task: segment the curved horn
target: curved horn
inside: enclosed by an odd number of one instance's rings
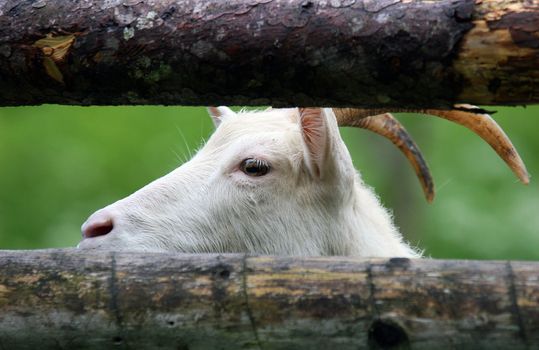
[[[420,182],[426,198],[429,203],[433,201],[435,193],[433,180],[427,164],[418,146],[413,140],[402,124],[389,113],[370,116],[364,116],[360,114],[354,114],[354,109],[334,109],[339,125],[344,126],[354,126],[372,131],[390,140],[404,154],[411,164]]]
[[[476,106],[464,104],[455,105],[453,110],[433,110],[429,109],[422,112],[423,113],[443,118],[463,126],[474,132],[490,145],[496,152],[501,157],[523,184],[529,184],[529,176],[525,165],[517,151],[508,137],[498,124],[494,121],[486,111]]]
[[[469,129],[478,135],[491,146],[510,168],[523,184],[529,184],[529,176],[526,167],[520,156],[508,137],[501,128],[490,116],[486,111],[476,106],[464,104],[454,105],[454,109],[450,110],[422,109],[356,109],[352,108],[334,109],[336,115],[340,125],[344,126],[349,125],[355,125],[356,121],[369,116],[390,112],[400,112],[417,113],[440,117],[456,123]]]

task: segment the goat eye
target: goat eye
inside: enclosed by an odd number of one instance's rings
[[[240,169],[246,174],[250,176],[261,176],[265,175],[269,172],[270,168],[269,164],[262,160],[252,158],[244,159],[240,165]]]

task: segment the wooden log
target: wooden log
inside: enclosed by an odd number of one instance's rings
[[[0,349],[330,349],[408,348],[419,349],[530,349],[539,347],[539,264],[532,262],[507,262],[389,259],[366,260],[347,257],[250,257],[238,254],[203,255],[93,252],[68,250],[0,251]]]
[[[539,103],[539,0],[420,0],[416,1],[394,0],[199,0],[110,0],[101,2],[88,0],[38,0],[34,1],[0,0],[0,106],[50,103],[92,105],[142,104],[316,106],[379,108],[445,108],[457,103],[490,105]]]

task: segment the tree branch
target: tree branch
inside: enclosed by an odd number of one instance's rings
[[[0,105],[23,105],[47,103],[93,105],[140,104],[317,106],[401,107],[448,107],[455,103],[490,104],[523,104],[539,102],[539,66],[536,58],[539,54],[539,7],[535,1],[505,0],[463,0],[414,1],[384,0],[191,0],[184,1],[164,0],[145,1],[129,0],[89,1],[38,0],[34,1],[0,0]]]
[[[0,339],[5,349],[70,349],[101,348],[148,349],[163,348],[186,349],[353,349],[407,347],[426,349],[439,348],[476,348],[524,349],[539,342],[539,284],[537,278],[538,263],[391,259],[366,260],[347,257],[247,257],[238,254],[211,255],[87,252],[72,250],[0,251]]]

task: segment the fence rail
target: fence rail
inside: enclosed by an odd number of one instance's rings
[[[86,105],[147,104],[316,106],[380,108],[393,107],[448,107],[455,103],[468,103],[480,105],[539,103],[539,0],[421,0],[415,1],[393,0],[195,0],[177,1],[173,0],[45,1],[0,0],[0,105],[29,105],[47,103]]]
[[[247,256],[236,254],[208,255],[90,252],[64,250],[0,251],[0,349],[93,349],[97,348],[150,349],[346,349],[406,347],[417,349],[469,348],[510,349],[536,348],[539,343],[539,262],[412,260],[402,258],[365,260],[348,257],[281,257]]]

